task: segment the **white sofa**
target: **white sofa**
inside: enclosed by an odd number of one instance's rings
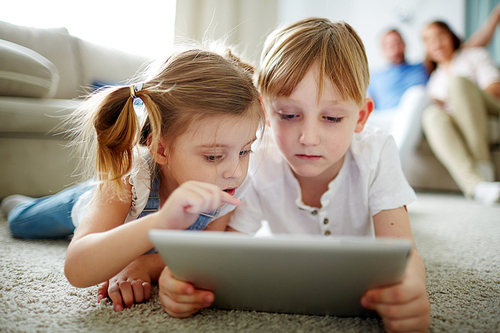
[[[425,138],[424,138],[414,153],[407,158],[402,165],[403,171],[410,185],[417,190],[432,191],[444,191],[459,192],[460,190],[455,182],[447,170],[438,160],[432,152]],[[492,158],[495,165],[496,180],[500,179],[500,141],[496,140],[498,133],[500,133],[499,122],[492,120],[491,122],[490,137]]]
[[[65,146],[67,142],[61,133],[64,128],[56,129],[61,122],[63,116],[75,109],[81,102],[81,98],[94,87],[103,85],[125,83],[148,63],[149,59],[91,43],[70,35],[66,28],[40,29],[20,26],[0,21],[0,199],[16,193],[37,197],[58,192],[74,180],[71,176],[75,167],[75,161],[70,160],[70,151]]]

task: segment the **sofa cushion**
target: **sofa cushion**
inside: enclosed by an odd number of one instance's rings
[[[78,38],[78,44],[81,63],[82,81],[82,86],[92,89],[107,85],[124,84],[130,81],[140,70],[144,68],[149,61],[149,59],[145,57],[128,53],[112,48],[95,44]]]
[[[7,96],[29,97],[42,98],[52,98],[55,94],[59,81],[59,75],[56,67],[48,59],[33,51],[17,44],[2,40],[0,40],[0,96]]]
[[[6,22],[0,21],[0,39],[12,42],[33,50],[49,60],[57,67],[59,74],[59,85],[54,98],[70,99],[80,96],[81,73],[78,63],[78,58],[76,40],[73,36],[69,35],[67,28],[61,28],[41,29],[16,25]]]
[[[68,125],[64,123],[65,117],[80,106],[83,101],[77,100],[49,99],[40,99],[13,97],[6,97],[0,96],[0,137],[15,137],[19,138],[52,136],[68,129]]]

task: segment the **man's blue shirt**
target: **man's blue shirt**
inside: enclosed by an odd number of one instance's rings
[[[423,63],[411,65],[406,62],[400,65],[390,65],[387,69],[371,73],[370,78],[370,84],[368,88],[368,94],[374,101],[376,110],[382,110],[396,107],[398,105],[403,94],[407,89],[415,85],[421,85],[427,83],[429,76]]]

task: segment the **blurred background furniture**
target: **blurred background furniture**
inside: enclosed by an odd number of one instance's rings
[[[96,87],[111,84],[125,83],[147,64],[149,59],[85,41],[69,34],[67,28],[42,29],[20,26],[0,21],[0,199],[12,194],[18,193],[36,197],[58,192],[66,185],[75,180],[70,177],[75,168],[75,161],[70,159],[70,149],[65,148],[67,141],[62,132],[65,128],[59,126],[64,116],[71,112],[81,104],[82,97]]]

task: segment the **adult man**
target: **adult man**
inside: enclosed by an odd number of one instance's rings
[[[368,95],[374,100],[375,108],[368,121],[372,125],[386,129],[393,135],[400,152],[400,157],[403,162],[419,142],[422,136],[421,123],[421,114],[424,108],[428,105],[429,101],[425,93],[425,85],[428,79],[428,73],[423,63],[415,64],[408,64],[405,59],[405,44],[398,30],[393,29],[384,33],[381,42],[383,54],[390,64],[386,69],[372,73],[368,90]]]

